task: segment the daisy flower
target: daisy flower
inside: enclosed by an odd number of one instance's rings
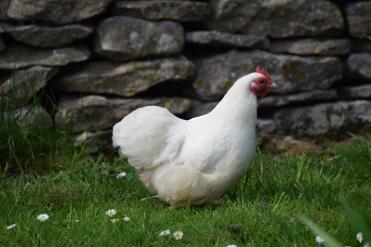
[[[231,244],[227,245],[227,247],[237,247],[237,245],[235,244]]]
[[[7,228],[5,229],[9,230],[14,229],[16,226],[16,224],[12,224],[5,227]]]
[[[110,217],[114,216],[115,214],[116,216],[117,211],[114,209],[110,209],[106,211],[105,214]]]
[[[115,177],[118,179],[120,179],[126,177],[127,173],[125,172],[121,172]]]
[[[115,218],[114,218],[110,220],[112,221],[111,222],[114,224],[118,222],[120,220]]]
[[[160,236],[167,236],[171,234],[170,230],[168,228],[167,230],[161,231],[159,235]]]
[[[37,220],[41,221],[39,222],[44,222],[49,219],[49,215],[45,213],[41,214],[37,216]]]
[[[176,241],[177,240],[181,240],[183,237],[183,232],[179,230],[178,230],[174,232],[173,235]]]
[[[123,221],[128,222],[130,221],[130,218],[127,216],[126,215],[123,219]]]
[[[365,247],[370,247],[369,243],[366,243],[362,246]]]
[[[364,233],[361,232],[357,233],[356,238],[360,243],[362,243],[364,239],[363,234]]]
[[[319,236],[317,236],[316,235],[315,240],[318,244],[318,245],[322,245],[325,241]]]

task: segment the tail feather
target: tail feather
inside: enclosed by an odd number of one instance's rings
[[[137,169],[149,169],[158,166],[165,161],[160,157],[170,157],[172,156],[168,153],[164,156],[164,152],[169,152],[169,139],[172,130],[181,120],[173,115],[167,110],[164,108],[152,106],[148,106],[135,110],[121,121],[114,125],[112,139],[114,147],[118,147],[120,154],[127,157],[130,164]]]

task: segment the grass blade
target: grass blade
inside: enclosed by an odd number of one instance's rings
[[[302,220],[311,230],[311,231],[317,235],[318,235],[323,239],[325,240],[324,245],[330,247],[340,247],[345,246],[332,237],[325,231],[319,226],[306,217],[304,216],[303,215]]]

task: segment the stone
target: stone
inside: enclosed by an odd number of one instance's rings
[[[188,119],[204,115],[212,111],[218,103],[219,102],[204,102],[196,100],[193,100],[192,102],[192,106],[191,110],[187,112],[186,118]]]
[[[268,153],[273,154],[287,154],[291,155],[314,154],[322,154],[324,150],[321,146],[315,143],[313,139],[304,140],[304,138],[296,139],[291,136],[267,136],[263,142],[263,150]]]
[[[271,134],[275,132],[276,128],[275,121],[274,123],[273,119],[257,119],[256,125],[257,129],[257,133],[260,135],[267,135]]]
[[[344,87],[339,89],[341,97],[355,99],[360,99],[364,98],[365,99],[371,99],[371,84],[366,84],[364,85],[348,87]]]
[[[300,39],[302,40],[289,41],[291,40],[283,41],[278,41],[272,42],[270,47],[270,51],[276,53],[285,53],[301,55],[317,55],[336,56],[349,54],[351,50],[349,41],[346,39],[319,40],[317,39]]]
[[[112,141],[112,130],[102,130],[104,131],[88,132],[84,132],[80,134],[77,135],[75,139],[76,141],[75,145],[78,146],[83,146],[88,153],[96,153],[100,151],[111,151],[113,150]]]
[[[352,40],[351,43],[351,47],[353,51],[360,52],[371,52],[371,41],[357,40]]]
[[[180,98],[174,98],[138,99],[108,98],[103,96],[92,95],[79,98],[73,97],[62,97],[59,104],[59,110],[55,117],[55,121],[58,123],[70,122],[73,126],[73,130],[76,132],[103,130],[110,128],[124,117],[134,110],[138,108],[150,105],[155,105],[167,108],[174,114],[179,115],[185,114],[192,106],[191,100]]]
[[[2,39],[1,38],[0,36],[0,52],[5,49],[5,45]]]
[[[0,85],[0,96],[4,97],[7,101],[15,103],[15,105],[26,103],[41,89],[46,86],[49,80],[59,71],[55,68],[51,68],[39,66],[35,66],[30,68],[16,71],[12,74],[10,78]]]
[[[37,128],[40,124],[47,125],[51,127],[53,123],[52,119],[49,113],[40,105],[27,105],[22,107],[21,107],[8,112],[4,112],[3,116],[9,121],[16,120],[18,120],[18,123],[24,128],[30,129]]]
[[[90,55],[90,53],[87,49],[83,48],[75,48],[71,47],[67,48],[47,49],[40,49],[27,47],[25,46],[14,45],[9,47],[1,53],[0,60],[0,69],[15,69],[37,65],[54,66],[61,66],[66,65],[72,63],[84,61],[88,59]]]
[[[338,95],[336,90],[312,90],[314,91],[309,91],[300,93],[284,95],[277,95],[267,96],[260,99],[259,100],[259,107],[267,108],[272,107],[277,107],[286,105],[294,103],[305,102],[318,101],[323,100],[323,101],[336,99]]]
[[[0,20],[9,20],[9,17],[7,15],[7,11],[10,4],[10,1],[12,0],[1,0],[0,3]]]
[[[353,53],[348,57],[347,62],[347,66],[351,76],[358,78],[371,79],[371,53]]]
[[[53,23],[56,24],[65,24],[80,21],[97,15],[103,12],[113,0],[62,0],[64,1],[56,0],[39,0],[35,1],[31,0],[12,0],[7,11],[7,15],[11,18],[18,20],[35,20]]]
[[[165,21],[161,22],[151,22],[129,17],[119,16],[121,17],[114,17],[104,20],[98,27],[96,32],[95,51],[102,56],[115,61],[125,61],[138,58],[152,56],[162,56],[180,53],[183,48],[184,42],[184,32],[182,26],[174,22]]]
[[[279,110],[274,114],[274,120],[277,126],[277,130],[284,134],[309,135],[307,136],[317,135],[337,133],[341,130],[345,129],[349,130],[371,123],[371,101],[362,100],[361,100],[347,102],[343,101],[332,103],[324,103],[311,106],[296,108],[290,108]]]
[[[4,31],[10,35],[14,40],[37,47],[58,47],[62,46],[67,45],[75,41],[80,39],[85,38],[92,34],[94,28],[84,25],[76,24],[72,25],[68,25],[59,27],[52,27],[32,25],[13,25],[2,23],[0,23],[0,26],[3,27]]]
[[[370,39],[371,41],[371,1],[363,1],[365,2],[361,2],[351,3],[347,4],[345,9],[346,11],[346,15],[348,22],[348,26],[350,34],[353,37],[363,39]]]
[[[195,31],[193,32],[188,32],[186,35],[186,42],[193,44],[200,45],[204,45],[210,47],[216,47],[237,48],[261,48],[265,49],[269,47],[269,42],[264,36],[248,35],[234,34],[222,32],[214,31]]]
[[[61,78],[53,84],[60,90],[70,92],[98,93],[113,94],[128,97],[133,96],[161,83],[168,82],[181,82],[187,80],[192,80],[195,74],[195,68],[192,62],[183,57],[178,58],[170,58],[156,59],[151,61],[133,62],[122,64],[107,62],[91,62],[83,65],[77,68],[72,72],[60,77]]]
[[[195,21],[199,21],[204,20],[209,16],[210,12],[210,7],[207,3],[203,2],[191,1],[184,1],[162,0],[156,1],[153,0],[149,1],[119,1],[115,3],[113,10],[115,14],[135,17],[143,19],[152,20],[171,20],[183,22]]]
[[[194,91],[201,99],[208,100],[218,100],[225,94],[228,89],[237,79],[254,71],[257,65],[266,65],[274,82],[278,83],[278,88],[269,90],[272,92],[281,93],[288,93],[292,92],[328,89],[334,82],[342,78],[342,62],[337,58],[328,57],[324,58],[312,57],[302,57],[290,55],[280,55],[272,54],[262,51],[243,52],[233,51],[229,52],[200,58],[195,60],[198,71],[193,84]]]
[[[252,0],[248,1],[238,0],[210,0],[213,11],[213,19],[207,24],[210,29],[234,33],[236,32],[254,34],[258,34],[263,36],[267,35],[274,38],[298,37],[309,36],[338,36],[342,34],[344,30],[344,24],[342,15],[340,9],[334,4],[326,0],[283,0],[277,1],[263,0]]]

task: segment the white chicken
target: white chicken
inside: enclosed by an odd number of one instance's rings
[[[125,117],[113,127],[113,147],[119,147],[120,154],[127,157],[129,163],[138,170],[140,179],[146,187],[154,193],[162,200],[168,203],[173,207],[179,207],[191,204],[202,204],[216,200],[231,186],[237,183],[244,174],[251,163],[256,152],[255,129],[257,114],[257,96],[264,96],[270,86],[275,86],[267,72],[258,68],[255,72],[238,79],[214,109],[208,114],[187,120],[181,119],[170,113],[167,109],[155,106],[149,106],[137,109]]]

